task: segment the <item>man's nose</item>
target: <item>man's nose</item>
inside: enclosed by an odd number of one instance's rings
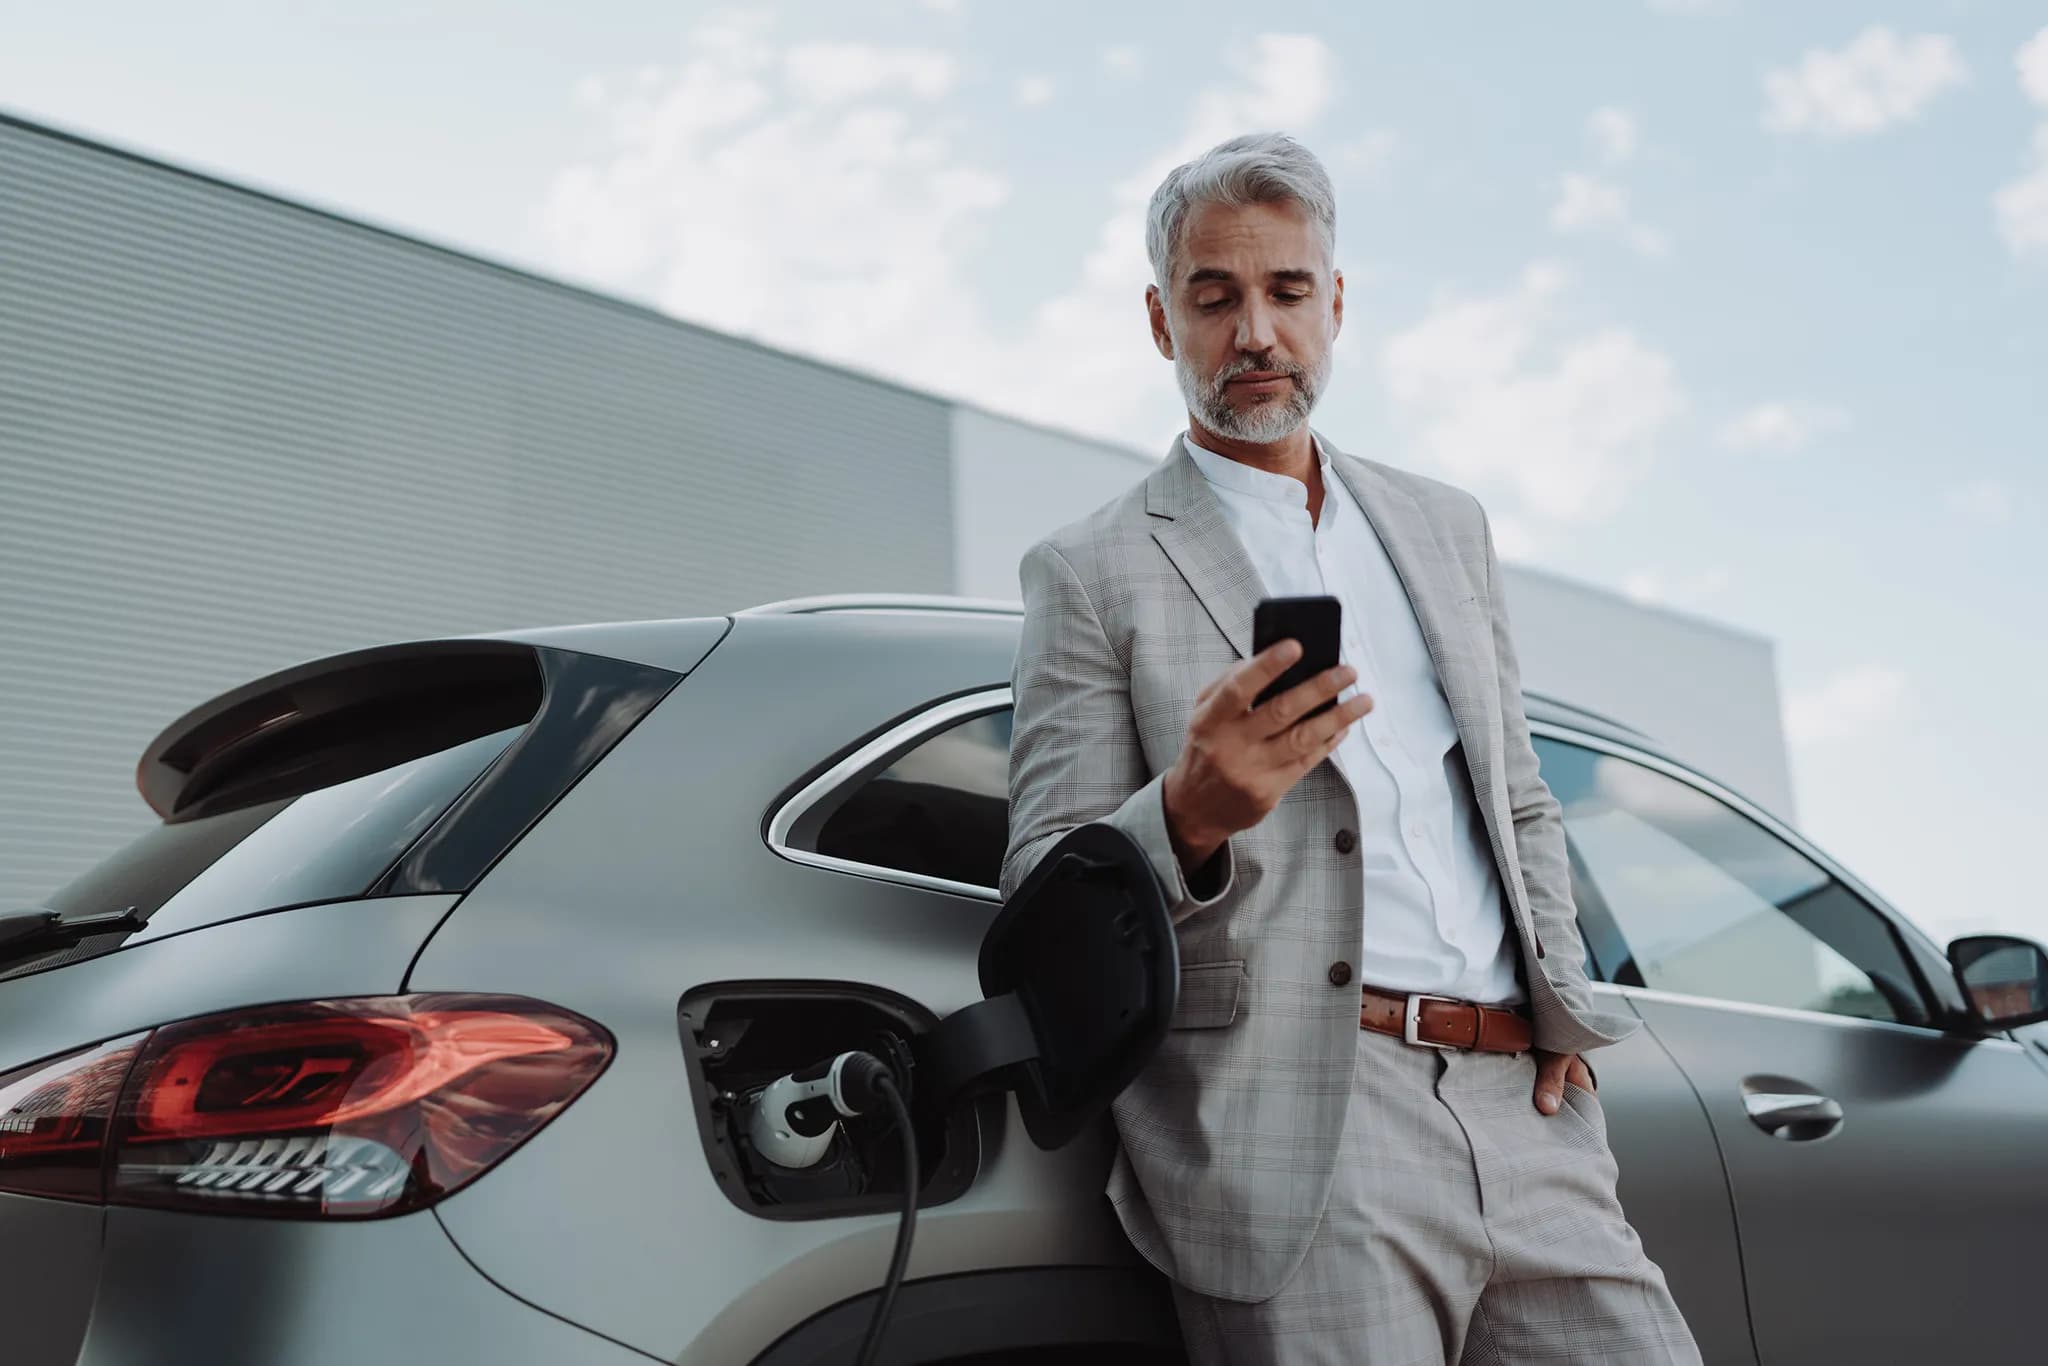
[[[1237,349],[1243,353],[1262,354],[1272,349],[1277,341],[1274,325],[1274,311],[1270,303],[1261,298],[1254,298],[1240,312],[1236,340]]]

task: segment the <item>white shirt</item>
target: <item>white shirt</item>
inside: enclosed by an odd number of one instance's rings
[[[1340,698],[1362,690],[1374,699],[1374,709],[1351,728],[1331,757],[1355,794],[1364,915],[1359,982],[1395,992],[1424,992],[1489,1003],[1523,1001],[1497,867],[1472,791],[1455,725],[1405,588],[1368,518],[1316,442],[1324,494],[1319,521],[1311,522],[1304,483],[1229,459],[1185,441],[1270,597],[1331,594],[1342,602],[1341,662],[1354,666],[1359,678]]]

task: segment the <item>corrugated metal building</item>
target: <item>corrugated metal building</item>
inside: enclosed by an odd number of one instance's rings
[[[0,907],[39,898],[150,820],[131,783],[137,755],[163,724],[208,695],[300,660],[381,641],[533,624],[696,615],[789,596],[854,589],[1016,596],[1016,560],[1030,540],[1141,479],[1154,457],[1029,426],[0,115]],[[1791,807],[1770,642],[1518,570],[1512,589],[1530,684],[1640,725],[1784,814]],[[1658,656],[1683,659],[1684,697]]]

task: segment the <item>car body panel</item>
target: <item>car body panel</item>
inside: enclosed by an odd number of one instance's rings
[[[711,617],[600,623],[496,631],[461,638],[475,640],[506,641],[630,661],[683,674],[689,673],[708,655],[731,627],[730,617]]]
[[[1705,1360],[1718,1364],[1755,1362],[1744,1295],[1743,1265],[1737,1227],[1714,1135],[1692,1084],[1649,1030],[1642,1030],[1587,1057],[1597,1073],[1599,1102],[1606,1117],[1609,1143],[1619,1167],[1618,1189],[1624,1209],[1650,1257],[1657,1262],[1686,1315]],[[1593,990],[1599,1008],[1626,1014],[1634,1009],[1629,995],[1620,988],[1596,983]]]
[[[100,1280],[104,1210],[101,1206],[21,1195],[0,1194],[0,1298],[0,1338],[8,1366],[72,1366],[86,1333]]]
[[[586,1093],[488,1174],[426,1213],[364,1223],[278,1222],[88,1206],[0,1195],[0,1240],[49,1254],[0,1288],[0,1309],[33,1314],[49,1360],[101,1366],[172,1360],[333,1362],[404,1349],[405,1359],[738,1362],[806,1344],[880,1283],[897,1229],[893,1212],[810,1220],[757,1218],[717,1186],[697,1126],[676,1012],[683,994],[712,982],[839,982],[889,990],[941,1017],[981,999],[975,958],[999,904],[983,890],[777,853],[768,842],[774,813],[842,758],[935,703],[1008,688],[1020,621],[1000,610],[918,610],[881,603],[844,611],[784,604],[727,618],[601,624],[477,636],[600,655],[688,674],[466,894],[401,896],[291,908],[187,928],[177,915],[119,952],[0,983],[0,1069],[182,1017],[262,1002],[407,990],[517,993],[597,1020],[617,1041],[614,1063]],[[2043,1182],[2012,1192],[2011,1173],[2039,1173],[2048,1125],[2048,1025],[1975,1046],[1925,1030],[1889,1063],[1834,1016],[1775,1035],[1771,1012],[1717,1012],[1655,992],[1595,986],[1606,1005],[1642,1014],[1650,1027],[1593,1057],[1628,1214],[1668,1276],[1710,1361],[1865,1360],[1916,1354],[1992,1285],[2023,1315],[2021,1223],[1992,1208],[2003,1194],[2040,1224]],[[981,1104],[979,1171],[965,1194],[921,1210],[909,1275],[932,1292],[995,1269],[1062,1268],[1107,1286],[1146,1272],[1101,1195],[1114,1144],[1106,1124],[1054,1154],[1030,1144],[1008,1100]],[[1894,1148],[1777,1142],[1750,1125],[1729,1078],[1803,1067]],[[1895,1252],[1914,1285],[1844,1271],[1882,1232],[1883,1201],[1908,1179],[1941,1250]],[[1638,733],[1554,699],[1527,699],[1535,727],[1696,780]],[[1866,1332],[1878,1297],[1923,1315],[1921,1335]],[[1933,1359],[1990,1359],[1996,1352],[1941,1332]],[[1924,973],[1941,964],[1929,941],[1899,920]],[[1766,1306],[1767,1346],[1752,1348],[1748,1294]],[[2005,1344],[2033,1340],[2012,1318]]]
[[[1732,1004],[1633,988],[1627,993],[1650,1028],[1694,1081],[1718,1137],[1733,1192],[1747,1269],[1748,1296],[1760,1360],[1815,1366],[1882,1361],[2008,1361],[2016,1345],[2039,1338],[2038,1247],[2048,1224],[2048,1082],[2016,1043],[1832,1015]],[[1781,1077],[1841,1105],[1843,1124],[1832,1136],[1793,1142],[1768,1135],[1748,1117],[1742,1083],[1752,1076]]]
[[[355,1366],[367,1361],[492,1363],[496,1366],[645,1365],[649,1358],[519,1302],[468,1265],[429,1211],[389,1220],[323,1224],[280,1220],[207,1218],[119,1207],[108,1211],[102,1288],[76,1366]]]

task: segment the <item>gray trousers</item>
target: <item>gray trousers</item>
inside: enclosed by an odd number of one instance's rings
[[[1561,1111],[1546,1117],[1533,1107],[1536,1062],[1531,1056],[1435,1050],[1363,1029],[1332,1197],[1304,1262],[1274,1297],[1254,1304],[1219,1300],[1174,1287],[1192,1366],[1465,1366],[1469,1363],[1698,1363],[1700,1355],[1664,1280],[1623,1215],[1601,1106],[1594,1094],[1566,1084]]]

